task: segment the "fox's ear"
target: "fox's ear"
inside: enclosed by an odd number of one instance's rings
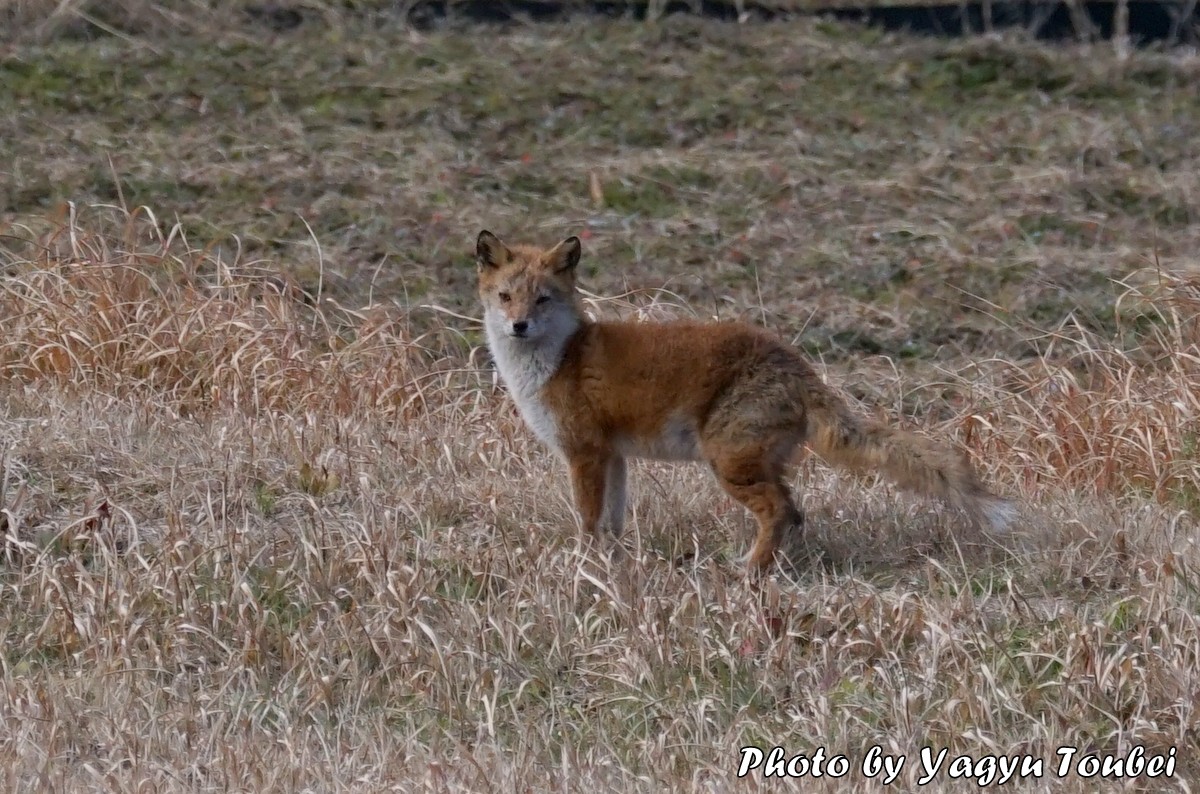
[[[511,255],[508,249],[501,240],[489,231],[483,230],[478,234],[476,246],[476,261],[480,269],[501,267],[510,260]]]
[[[581,243],[578,237],[571,236],[560,243],[544,255],[544,261],[547,267],[554,273],[562,273],[573,270],[579,262],[581,257]]]

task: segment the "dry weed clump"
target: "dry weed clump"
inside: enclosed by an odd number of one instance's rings
[[[1100,338],[1069,319],[1058,330],[1045,334],[1045,353],[1033,365],[1002,365],[1005,394],[992,394],[993,408],[984,416],[971,416],[964,421],[964,438],[990,460],[1001,461],[1016,483],[1029,491],[1072,489],[1093,496],[1142,495],[1195,512],[1200,506],[1200,290],[1195,276],[1158,269],[1132,275],[1116,309],[1123,322],[1134,326],[1127,336],[1137,342],[1130,348]]]
[[[134,213],[122,219],[119,236],[99,234],[79,222],[72,207],[69,220],[29,243],[38,256],[4,262],[6,276],[0,284],[0,314],[6,321],[0,344],[0,377],[23,383],[47,382],[68,388],[153,399],[184,413],[233,410],[255,414],[274,411],[314,411],[346,416],[357,411],[379,411],[400,420],[428,410],[440,379],[453,378],[455,367],[446,367],[447,340],[411,335],[403,320],[378,307],[352,311],[328,302],[317,306],[281,272],[246,263],[227,262],[207,251],[192,248],[176,229],[164,230],[150,214]]]

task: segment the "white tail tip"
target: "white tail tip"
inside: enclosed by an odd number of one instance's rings
[[[980,507],[980,513],[989,530],[998,533],[1007,532],[1017,517],[1018,512],[1016,503],[1011,500],[1000,498],[986,500]]]

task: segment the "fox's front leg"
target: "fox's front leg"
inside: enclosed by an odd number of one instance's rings
[[[570,456],[568,460],[575,503],[584,533],[597,537],[600,533],[602,517],[606,518],[605,503],[606,487],[609,470],[609,456],[583,455]]]
[[[601,521],[601,525],[606,528],[614,538],[619,538],[623,533],[627,500],[626,493],[627,472],[625,459],[617,454],[610,458],[607,466],[604,499]]]

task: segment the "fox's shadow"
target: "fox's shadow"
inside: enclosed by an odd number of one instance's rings
[[[948,508],[922,507],[901,511],[883,508],[876,510],[860,509],[847,516],[847,511],[818,506],[807,510],[804,527],[793,527],[780,550],[777,565],[779,572],[796,581],[804,581],[815,576],[855,575],[859,577],[893,579],[924,568],[930,560],[952,567],[993,565],[1011,559],[1014,554],[1005,535],[993,536],[974,528],[964,516]]]

